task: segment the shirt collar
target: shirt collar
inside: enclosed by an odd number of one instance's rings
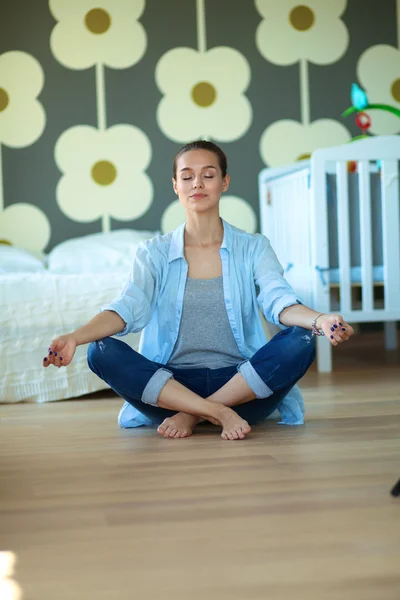
[[[179,258],[184,258],[184,233],[186,222],[173,231],[172,236],[168,257],[168,261],[169,263]],[[221,219],[224,229],[224,234],[221,246],[221,249],[225,249],[231,252],[232,242],[232,226],[223,219]]]

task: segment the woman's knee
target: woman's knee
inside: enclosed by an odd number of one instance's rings
[[[303,364],[311,365],[315,358],[316,348],[315,338],[312,334],[310,330],[295,326],[282,330],[276,337],[277,346],[274,350],[274,355],[279,358],[279,362],[283,363],[296,365]]]
[[[293,335],[305,348],[310,349],[315,346],[315,336],[313,336],[311,330],[306,329],[301,327],[296,326],[292,328],[293,332]]]
[[[293,353],[306,358],[310,365],[314,361],[316,354],[316,345],[315,336],[313,336],[310,330],[299,327],[293,327],[293,344],[291,348]]]
[[[106,337],[99,340],[90,343],[88,347],[87,355],[87,359],[90,369],[94,372],[107,361],[108,361],[111,354],[114,348],[116,340],[110,337]]]

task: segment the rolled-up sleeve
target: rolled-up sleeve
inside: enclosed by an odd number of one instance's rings
[[[129,333],[139,332],[146,326],[150,319],[154,307],[156,296],[156,287],[157,277],[155,268],[144,242],[140,242],[137,247],[133,258],[133,262],[130,274],[128,279],[118,296],[117,296],[109,303],[100,307],[101,312],[107,310],[116,312],[126,323],[125,328],[116,336],[123,336]]]
[[[283,276],[283,269],[277,258],[275,253],[270,244],[269,240],[263,235],[257,235],[258,238],[254,255],[253,262],[254,280],[259,290],[257,301],[267,321],[274,323],[280,327],[284,327],[279,319],[280,313],[286,308],[298,303],[302,303],[291,287]]]

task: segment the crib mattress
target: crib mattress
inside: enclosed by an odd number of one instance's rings
[[[362,280],[362,271],[360,266],[350,268],[350,275],[352,284],[361,284]],[[373,283],[379,283],[383,282],[384,277],[383,266],[374,266],[372,270]],[[332,284],[340,284],[340,272],[338,268],[333,268],[329,270],[329,282]]]
[[[45,272],[39,273],[8,274],[0,276],[0,373],[0,402],[11,402],[26,401],[43,402],[71,398],[103,389],[108,386],[88,369],[86,358],[87,345],[78,347],[73,362],[66,368],[58,369],[51,367],[46,369],[42,367],[42,361],[47,352],[49,343],[54,337],[71,331],[83,325],[99,311],[99,307],[108,302],[118,293],[127,277],[125,272],[108,273],[92,275],[67,275]],[[140,334],[130,334],[123,339],[137,350],[139,344]]]

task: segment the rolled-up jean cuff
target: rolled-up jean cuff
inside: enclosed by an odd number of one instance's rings
[[[143,392],[141,400],[143,402],[150,405],[157,406],[158,397],[163,387],[168,380],[173,377],[173,373],[166,369],[160,368],[154,374],[150,379],[147,384]]]
[[[266,398],[272,395],[273,391],[266,385],[249,361],[246,361],[238,365],[237,369],[241,373],[249,387],[250,387],[256,396],[256,398]]]

